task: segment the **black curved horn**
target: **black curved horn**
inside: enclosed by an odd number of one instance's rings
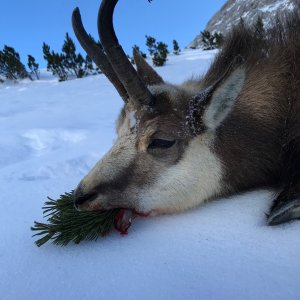
[[[153,97],[149,90],[139,77],[136,71],[129,61],[124,51],[119,43],[114,30],[113,23],[113,12],[118,0],[103,0],[100,7],[98,15],[98,30],[101,42],[108,59],[112,66],[119,79],[122,83],[126,90],[129,96],[131,101],[136,105],[145,105],[149,106],[153,101]]]
[[[83,48],[99,68],[111,82],[115,87],[118,92],[124,101],[127,102],[129,97],[126,90],[116,74],[104,52],[102,45],[100,43],[96,43],[90,35],[88,35],[82,23],[82,21],[79,8],[78,7],[74,9],[72,16],[72,24],[73,30],[79,42]]]

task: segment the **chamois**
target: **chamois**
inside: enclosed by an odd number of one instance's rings
[[[74,31],[83,48],[112,83],[124,101],[124,106],[117,121],[117,140],[110,150],[80,182],[74,194],[74,205],[79,210],[106,210],[121,207],[127,213],[123,215],[125,224],[131,216],[129,212],[146,215],[153,215],[180,212],[194,207],[210,199],[262,187],[272,187],[278,192],[267,216],[267,225],[274,225],[300,218],[300,15],[298,10],[278,20],[274,26],[266,31],[264,37],[257,29],[241,24],[233,28],[226,38],[222,48],[207,72],[201,79],[188,81],[178,85],[168,83],[134,50],[136,69],[131,65],[118,41],[114,31],[112,17],[117,0],[102,0],[98,17],[98,29],[101,43],[97,43],[85,32],[78,7],[74,10],[72,20]]]

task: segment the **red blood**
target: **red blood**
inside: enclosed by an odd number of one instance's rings
[[[133,213],[131,210],[127,209],[120,209],[120,210],[116,215],[114,221],[114,225],[117,231],[118,230],[122,235],[126,235],[128,232],[128,230],[131,225],[132,221]]]

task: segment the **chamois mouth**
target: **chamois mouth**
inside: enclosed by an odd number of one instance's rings
[[[74,207],[79,211],[96,211],[101,212],[116,209],[118,210],[114,218],[114,225],[115,229],[121,233],[122,235],[126,235],[134,219],[138,217],[147,217],[151,215],[151,212],[141,212],[137,210],[130,208],[119,207],[110,205],[109,206],[105,206],[96,201],[98,194],[97,192],[92,192],[84,194],[79,187],[74,193],[73,198],[74,196]]]
[[[97,194],[96,192],[92,192],[85,194],[83,194],[78,191],[76,191],[73,196],[74,200],[74,205],[77,210],[81,210],[81,208],[80,208],[83,204],[90,203],[96,199],[98,195]]]
[[[129,209],[120,209],[118,213],[116,215],[114,219],[114,225],[115,229],[119,231],[122,235],[126,235],[128,232],[128,230],[132,223],[132,221],[134,217],[133,211]]]
[[[126,235],[128,233],[128,229],[129,229],[131,225],[133,220],[138,217],[147,217],[151,214],[149,213],[141,213],[131,209],[120,208],[119,212],[116,215],[114,221],[114,225],[115,229],[119,231],[122,235]]]

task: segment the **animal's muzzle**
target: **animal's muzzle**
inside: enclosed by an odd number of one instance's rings
[[[91,202],[97,198],[97,193],[95,192],[84,193],[80,187],[80,186],[74,191],[73,195],[73,199],[75,208],[79,210],[81,205],[82,205],[87,202]]]

